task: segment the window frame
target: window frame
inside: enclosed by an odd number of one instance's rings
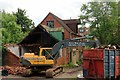
[[[46,21],[47,23],[46,22],[47,26],[49,26],[50,28],[54,28],[54,21],[52,20],[48,21]]]

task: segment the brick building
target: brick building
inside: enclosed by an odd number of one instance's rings
[[[66,39],[75,38],[76,37],[80,37],[80,35],[78,35],[78,26],[79,22],[78,19],[73,19],[63,20],[58,17],[52,13],[50,11],[48,14],[43,20],[40,24],[45,25],[51,28],[57,28],[62,27],[64,29],[63,34],[63,40]],[[79,54],[77,54],[76,53],[79,53],[78,50],[74,50],[77,48],[75,47],[68,48],[67,46],[67,48],[63,48],[61,54],[63,56],[58,59],[58,63],[59,65],[62,64],[66,64],[70,61],[75,62],[75,61],[79,60]],[[76,54],[75,56],[74,53],[75,53]],[[77,60],[75,60],[76,58]]]
[[[33,29],[22,41],[17,44],[20,46],[15,46],[19,48],[10,48],[10,50],[13,50],[7,54],[8,56],[6,56],[5,61],[10,65],[16,64],[18,63],[19,65],[19,57],[25,53],[25,52],[29,52],[30,49],[33,52],[39,51],[39,47],[53,47],[58,41],[59,43],[59,40],[55,38],[55,37],[50,34],[51,33],[46,30],[49,30],[44,27],[47,26],[54,29],[55,28],[62,28],[61,33],[62,33],[62,37],[64,37],[61,39],[67,39],[72,38],[79,37],[81,36],[76,34],[78,34],[78,30],[77,25],[79,24],[77,19],[75,19],[63,20],[51,13],[49,13],[38,26]],[[59,62],[56,64],[60,65],[63,64],[67,64],[70,60],[76,63],[77,60],[79,60],[79,55],[80,57],[79,51],[79,47],[67,47],[69,48],[64,48],[60,50],[61,57],[59,57],[57,62]],[[11,64],[12,59],[14,59],[14,57],[16,61],[12,63]],[[17,53],[16,51],[15,53],[15,54],[10,53],[15,50],[15,52],[17,49]],[[7,58],[9,57],[9,61]],[[19,56],[16,56],[17,55]],[[13,57],[10,57],[11,56]],[[10,62],[7,62],[8,61]]]
[[[48,14],[43,20],[40,24],[50,26],[48,27],[54,28],[63,27],[64,29],[63,36],[65,37],[62,39],[67,39],[71,38],[78,37],[77,32],[78,34],[78,30],[77,26],[79,23],[77,19],[75,19],[63,20],[58,17],[55,15],[51,13],[48,13]]]

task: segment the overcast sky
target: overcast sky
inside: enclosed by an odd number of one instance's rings
[[[38,25],[46,16],[49,12],[53,13],[54,14],[62,19],[77,19],[81,12],[80,13],[80,9],[83,3],[87,3],[88,1],[92,1],[90,0],[0,0],[0,7],[1,11],[3,8],[5,11],[10,13],[18,11],[17,10],[17,8],[25,9],[27,12],[27,16],[29,16],[29,18],[33,20],[34,23],[35,21],[35,25]]]

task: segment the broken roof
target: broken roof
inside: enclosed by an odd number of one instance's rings
[[[17,44],[22,45],[27,45],[25,46],[30,45],[40,45],[42,47],[51,47],[56,43],[59,41],[56,39],[46,31],[47,30],[43,28],[42,25],[39,24],[39,25],[30,32],[20,43]]]

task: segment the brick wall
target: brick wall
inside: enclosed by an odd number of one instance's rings
[[[70,38],[70,34],[65,28],[64,30],[64,39],[69,39]]]
[[[19,62],[19,57],[15,56],[12,52],[8,52],[4,58],[4,65],[13,66],[15,66],[18,65],[16,66],[20,65]]]
[[[65,64],[65,56],[66,50],[64,49],[66,48],[62,49],[62,56],[57,59],[57,64],[55,65],[61,65]]]
[[[61,27],[60,23],[57,23],[59,22],[50,15],[48,15],[42,22],[41,24],[43,25],[47,25],[47,21],[54,21],[54,28],[56,28]]]

